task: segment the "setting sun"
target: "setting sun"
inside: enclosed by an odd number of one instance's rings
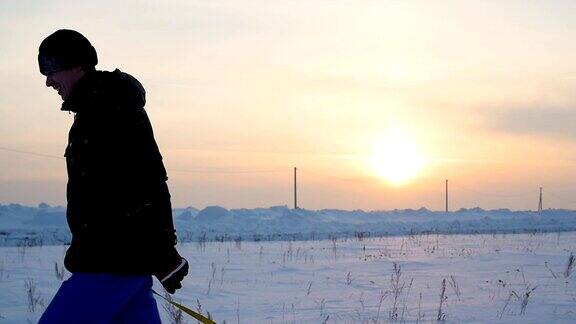
[[[401,185],[405,183],[419,175],[424,164],[424,159],[419,153],[416,145],[413,140],[409,137],[399,128],[394,128],[377,140],[374,146],[374,151],[369,162],[376,175],[392,185]]]

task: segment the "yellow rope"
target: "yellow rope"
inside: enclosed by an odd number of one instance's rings
[[[217,324],[214,321],[204,316],[203,315],[193,311],[187,307],[168,299],[156,292],[156,291],[152,290],[152,292],[168,302],[182,311],[193,317],[199,321],[205,324]]]

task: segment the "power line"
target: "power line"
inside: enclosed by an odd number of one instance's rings
[[[497,193],[493,192],[489,193],[484,192],[468,188],[452,183],[452,186],[462,190],[474,193],[481,196],[488,197],[497,197],[507,199],[505,198],[511,199],[521,197],[525,197],[531,195],[533,195],[539,191],[537,190],[532,190],[514,194],[505,194]]]
[[[269,173],[280,173],[287,171],[284,169],[263,169],[259,170],[225,169],[212,169],[208,168],[190,169],[170,169],[168,171],[173,172],[196,173],[230,174],[246,174]],[[496,197],[504,199],[509,198],[514,198],[536,194],[537,190],[532,190],[527,192],[514,194],[506,194],[490,193],[490,194],[461,186],[452,184],[452,186],[462,190],[471,192],[484,197]],[[4,147],[0,147],[0,150],[10,152],[34,156],[55,159],[63,160],[65,157],[35,152],[25,150],[15,149]],[[569,201],[558,196],[550,192],[548,192],[552,197],[564,203],[576,204],[576,201]],[[296,168],[294,168],[294,198],[295,206],[297,206],[296,197]],[[446,197],[446,210],[448,210],[448,182],[446,179],[446,189],[445,193]],[[541,207],[541,199],[539,202],[539,210]],[[540,196],[542,194],[540,188]]]
[[[33,152],[29,151],[19,150],[3,147],[0,147],[0,150],[11,152],[36,156],[49,158],[60,159],[65,159],[61,156],[58,156],[40,153]]]
[[[547,189],[547,194],[550,195],[549,197],[554,199],[559,202],[564,203],[572,204],[576,204],[576,201],[574,200],[569,200],[561,197],[548,190]]]
[[[198,173],[208,173],[231,174],[244,174],[265,173],[269,173],[286,172],[286,170],[276,169],[247,170],[237,169],[236,170],[232,169],[224,170],[226,169],[213,169],[206,168],[202,169],[167,169],[168,171],[173,172]],[[0,150],[16,153],[30,155],[34,156],[48,158],[64,160],[64,157],[52,155],[23,150],[13,149],[4,147],[0,147]]]
[[[233,174],[243,174],[264,173],[269,173],[286,172],[286,170],[275,169],[267,170],[229,170],[209,169],[166,169],[169,171],[174,172],[197,173],[210,173]]]

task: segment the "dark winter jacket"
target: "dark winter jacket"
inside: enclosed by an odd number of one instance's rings
[[[170,196],[166,182],[167,176],[158,147],[155,141],[151,125],[144,108],[145,102],[145,91],[140,83],[133,77],[116,69],[112,72],[100,71],[89,72],[80,79],[62,105],[62,110],[75,112],[74,122],[69,133],[69,142],[65,152],[68,173],[67,196],[67,219],[72,235],[72,241],[65,258],[65,267],[72,272],[104,272],[134,274],[151,274],[178,256],[175,249],[176,239],[172,218]]]

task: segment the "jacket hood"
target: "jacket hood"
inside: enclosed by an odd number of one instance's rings
[[[66,100],[62,104],[61,111],[67,111],[78,112],[91,109],[102,109],[111,111],[121,109],[140,109],[144,107],[145,103],[145,90],[140,82],[132,76],[117,69],[111,72],[105,71],[95,71],[89,72],[82,77],[74,87]]]

